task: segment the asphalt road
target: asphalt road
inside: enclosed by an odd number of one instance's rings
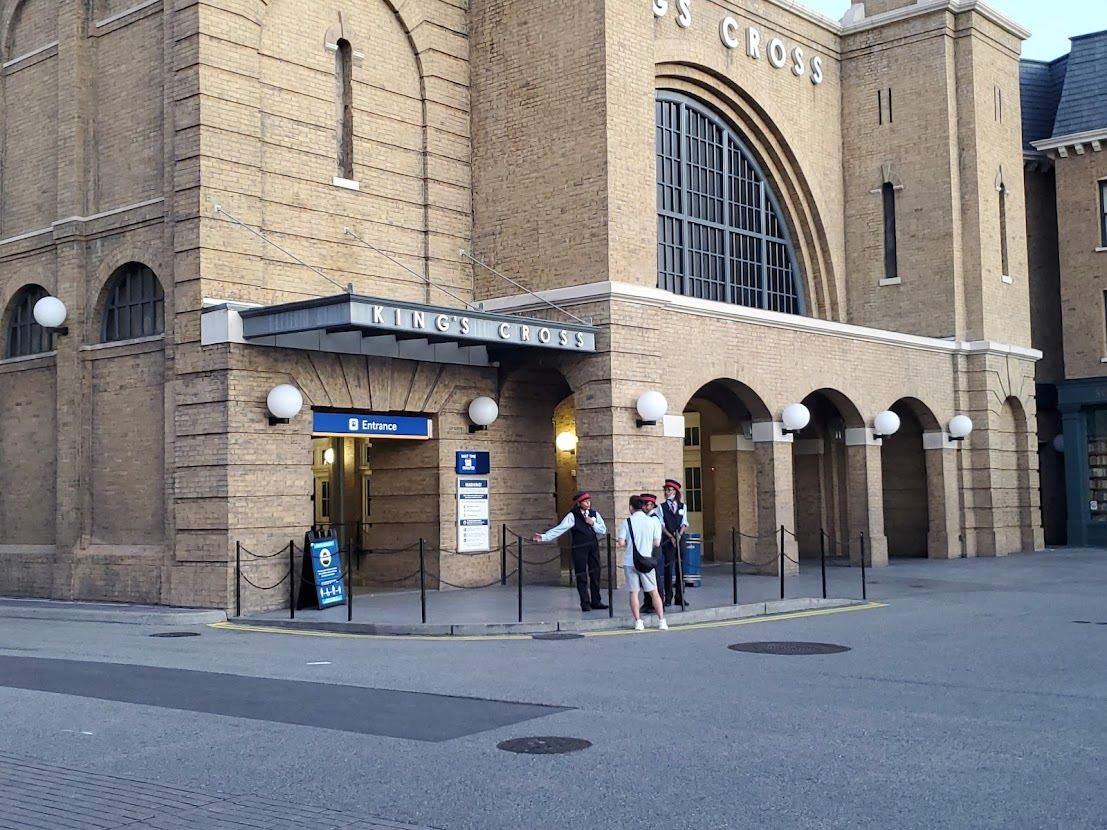
[[[406,826],[469,830],[541,830],[559,828],[1107,828],[1107,551],[1073,549],[991,559],[899,563],[871,574],[870,595],[886,607],[750,623],[549,641],[518,639],[430,641],[260,633],[196,626],[197,637],[151,638],[151,626],[0,619],[0,828],[369,828]],[[531,735],[585,738],[592,747],[566,755],[520,755],[497,749],[498,742]],[[809,641],[847,646],[849,651],[812,657],[735,653],[727,645],[752,641]]]

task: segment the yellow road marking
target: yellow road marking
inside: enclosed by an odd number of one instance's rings
[[[208,624],[211,628],[232,631],[330,638],[348,638],[382,640],[442,642],[531,640],[531,634],[469,635],[387,635],[365,634],[247,625],[229,622]],[[885,603],[869,602],[861,605],[802,611],[737,619],[673,625],[669,630],[675,632],[730,627],[761,623],[791,620],[840,613],[877,609],[887,607]],[[579,632],[585,637],[604,637],[643,634],[628,627],[612,630]],[[658,628],[649,628],[646,632],[659,632]]]

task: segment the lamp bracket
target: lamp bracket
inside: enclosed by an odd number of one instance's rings
[[[269,425],[272,426],[280,424],[287,424],[290,422],[289,419],[278,418],[274,416],[270,415],[268,417]]]
[[[655,426],[658,422],[655,420],[643,420],[639,418],[636,421],[636,426],[640,428],[646,426]]]
[[[488,427],[474,424],[470,424],[468,427],[469,433],[472,434],[481,431],[487,431]]]

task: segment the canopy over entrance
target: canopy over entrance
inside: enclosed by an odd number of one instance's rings
[[[345,354],[359,354],[468,365],[486,365],[504,352],[530,348],[585,353],[596,352],[596,327],[474,310],[426,305],[351,294],[334,296],[271,306],[222,303],[205,307],[202,319],[202,345],[233,342]]]

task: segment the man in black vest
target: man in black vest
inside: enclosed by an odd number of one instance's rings
[[[678,567],[678,558],[681,554],[681,539],[688,524],[686,507],[680,499],[681,484],[677,480],[667,479],[664,485],[665,500],[660,507],[663,530],[662,550],[664,557],[664,602],[667,607],[674,602],[674,572],[676,576],[676,585],[675,602],[679,605],[686,605],[683,599],[684,588],[681,568]]]
[[[591,508],[591,495],[586,492],[580,492],[574,498],[574,507],[557,526],[543,533],[534,535],[533,541],[539,543],[550,542],[567,532],[571,533],[571,551],[573,567],[582,612],[609,608],[602,600],[600,589],[600,565],[598,537],[607,533],[605,524],[599,513]]]

